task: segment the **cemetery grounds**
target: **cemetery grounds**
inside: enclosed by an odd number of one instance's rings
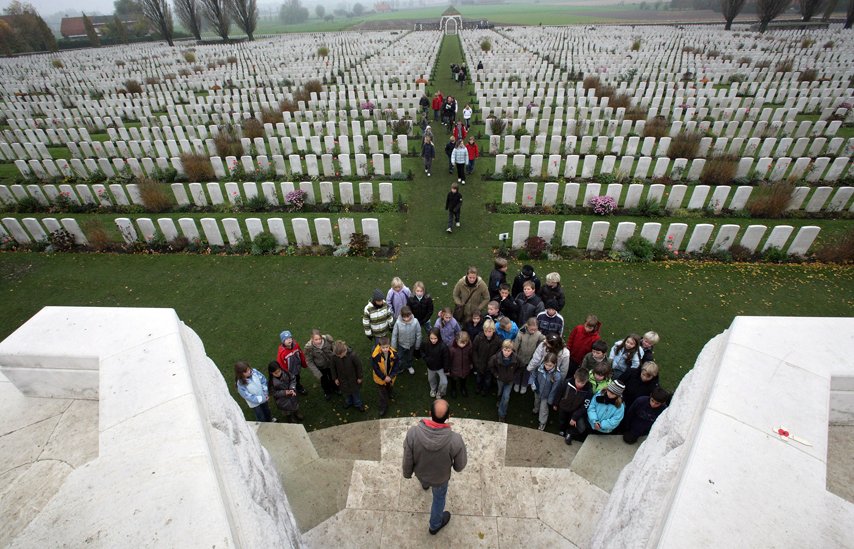
[[[250,220],[284,219],[290,245],[278,255],[216,253],[147,253],[142,242],[128,246],[139,253],[51,252],[0,252],[0,293],[3,303],[0,337],[5,337],[45,305],[170,307],[199,334],[236,398],[230,365],[244,359],[263,372],[275,355],[280,330],[289,329],[303,345],[313,326],[349,342],[368,366],[369,347],[361,329],[361,311],[375,287],[386,291],[393,275],[410,285],[422,279],[438,308],[451,304],[451,288],[472,264],[487,278],[502,233],[513,233],[515,221],[528,221],[533,235],[548,220],[560,241],[565,222],[581,222],[575,247],[584,250],[596,220],[611,223],[601,243],[606,252],[614,247],[617,224],[685,223],[683,252],[701,225],[738,225],[739,237],[747,225],[765,225],[770,229],[756,244],[760,249],[778,225],[792,226],[783,241],[806,225],[821,228],[810,249],[835,241],[851,228],[851,195],[837,196],[851,172],[849,159],[821,203],[819,214],[774,219],[724,216],[713,207],[679,208],[680,216],[643,217],[630,211],[604,218],[585,211],[502,208],[506,181],[517,181],[514,200],[542,206],[547,184],[559,182],[559,198],[576,181],[580,198],[597,184],[627,200],[630,182],[607,176],[607,148],[564,179],[575,151],[580,153],[595,124],[580,123],[565,138],[577,137],[573,152],[559,145],[559,177],[482,178],[496,170],[497,154],[509,149],[508,164],[516,162],[515,142],[507,147],[507,136],[525,137],[510,130],[492,146],[484,116],[487,108],[517,126],[544,120],[550,129],[557,115],[546,115],[541,94],[534,113],[527,92],[566,81],[569,71],[599,72],[602,81],[632,94],[647,77],[670,88],[688,66],[711,79],[700,86],[708,97],[748,98],[769,87],[778,96],[765,99],[768,117],[755,107],[742,118],[758,123],[780,113],[774,139],[785,139],[784,122],[828,123],[838,99],[852,89],[841,78],[854,59],[850,34],[820,30],[809,56],[827,80],[802,86],[793,71],[780,73],[760,61],[782,62],[801,50],[803,37],[793,32],[728,36],[703,30],[684,37],[671,29],[631,30],[617,27],[593,37],[574,27],[545,30],[480,31],[442,38],[438,33],[358,33],[277,37],[238,47],[200,46],[194,51],[205,70],[175,79],[165,78],[185,65],[180,51],[149,45],[101,50],[101,58],[124,62],[113,66],[81,53],[62,53],[63,68],[44,56],[4,62],[4,111],[7,118],[43,120],[29,129],[50,127],[48,113],[64,111],[72,127],[90,127],[91,143],[115,143],[102,118],[122,114],[125,129],[178,124],[176,114],[190,112],[212,125],[229,115],[221,107],[227,86],[246,90],[266,86],[273,93],[229,106],[239,119],[264,101],[291,93],[308,79],[328,77],[323,91],[335,91],[343,104],[356,89],[361,102],[374,102],[374,114],[351,104],[344,121],[379,119],[383,100],[413,116],[420,95],[411,83],[421,74],[429,75],[428,95],[439,89],[476,108],[474,131],[484,154],[464,188],[462,227],[446,234],[445,195],[451,182],[443,150],[448,131],[433,123],[437,152],[432,177],[425,176],[418,156],[402,156],[402,170],[411,180],[377,176],[369,187],[374,194],[380,181],[392,182],[392,204],[372,211],[287,212],[228,207],[203,211],[174,206],[172,213],[147,214],[135,208],[80,213],[20,212],[8,206],[3,219],[75,219],[85,232],[94,219],[116,243],[125,239],[114,220],[133,219],[139,241],[147,238],[139,219],[184,218],[231,230],[224,220],[232,219],[245,240]],[[524,263],[531,263],[542,280],[551,271],[559,272],[568,301],[563,312],[568,331],[591,311],[601,317],[603,338],[610,343],[630,333],[656,329],[663,338],[656,350],[663,386],[674,390],[708,339],[727,328],[735,315],[850,316],[854,302],[854,271],[850,265],[711,261],[626,262],[616,259],[592,260],[566,250],[564,257],[538,260],[514,258],[507,276],[512,279]],[[341,243],[339,219],[378,219],[380,240],[391,256],[370,258],[300,255],[294,219],[306,218],[318,243],[317,219],[329,219],[336,244]],[[368,413],[341,410],[341,400],[323,401],[318,383],[308,373],[303,377],[311,394],[301,402],[308,430],[376,417],[376,393],[368,373],[362,395],[369,407]],[[423,363],[418,362],[416,375],[400,374],[390,415],[426,415],[430,402]],[[494,399],[472,395],[453,402],[455,415],[496,420]],[[809,144],[842,139],[834,159],[851,157],[851,115],[832,132],[809,134]],[[449,64],[467,62],[472,69],[481,58],[486,66],[482,82],[461,87],[451,80]],[[533,428],[529,394],[512,396],[507,421]],[[803,182],[802,207],[808,207],[834,165],[828,157],[815,181]],[[114,91],[127,79],[160,77],[135,98]],[[8,155],[2,167],[3,185],[27,184]],[[54,142],[45,147],[53,161],[79,159],[67,145]],[[716,120],[709,108],[694,126],[712,136]],[[309,185],[318,197],[320,180],[340,181],[368,182],[355,174],[348,178],[316,177]],[[796,162],[780,164],[781,153],[764,168],[782,170],[781,177],[796,169]],[[580,107],[589,90],[567,83],[580,94],[565,105]],[[671,101],[660,110],[679,109],[672,121],[699,105],[678,106]],[[640,104],[651,106],[651,88],[633,95]],[[732,58],[741,50],[754,58],[740,68]],[[93,95],[73,86],[78,82],[93,85],[103,95]],[[537,183],[534,197],[519,192],[527,180]],[[814,155],[801,151],[810,166],[821,160],[824,148]],[[57,96],[62,88],[75,98],[73,108]],[[46,78],[55,90],[39,91],[34,81]],[[330,47],[329,59],[313,55],[321,44]],[[322,113],[317,97],[301,108]],[[523,170],[534,160],[529,147],[521,159]],[[648,177],[635,180],[647,195],[651,190]],[[405,150],[417,146],[419,131],[414,129]],[[693,198],[697,185],[692,182],[680,207]],[[659,143],[647,156],[667,158]],[[289,177],[273,177],[277,194]],[[729,82],[732,74],[747,74],[743,82]],[[484,38],[491,42],[489,54],[480,49]],[[668,159],[666,175],[674,180],[673,165]],[[236,64],[216,62],[236,54]],[[16,137],[7,122],[5,140]],[[81,182],[63,171],[62,181]],[[392,155],[382,151],[383,170]],[[304,150],[296,162],[310,164]],[[261,165],[257,147],[249,156]],[[829,204],[845,198],[835,213]],[[723,107],[714,113],[734,119]],[[639,35],[640,50],[629,53]]]

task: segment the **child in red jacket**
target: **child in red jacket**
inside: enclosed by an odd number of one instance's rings
[[[566,346],[570,353],[570,364],[569,371],[572,372],[580,366],[583,359],[592,349],[593,343],[600,338],[601,323],[596,315],[590,313],[586,318],[584,323],[576,326],[572,331],[567,339]]]
[[[299,345],[293,337],[290,331],[284,330],[280,335],[281,344],[278,349],[277,360],[281,368],[288,372],[288,358],[291,354],[297,353],[299,357],[301,368],[307,368],[307,364],[305,356]],[[306,395],[307,391],[301,383],[300,372],[289,372],[291,375],[295,374],[296,378],[296,390],[301,395]]]
[[[466,148],[468,152],[469,158],[467,169],[467,173],[470,175],[473,173],[475,164],[475,159],[479,157],[479,149],[474,136],[470,135],[466,144]]]

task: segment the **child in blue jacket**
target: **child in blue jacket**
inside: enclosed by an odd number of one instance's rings
[[[242,361],[234,364],[235,380],[239,395],[244,398],[249,406],[253,411],[258,422],[269,422],[273,420],[268,401],[268,382],[264,375],[259,371],[250,367],[248,363]]]
[[[625,412],[625,407],[621,399],[625,386],[618,380],[613,380],[607,387],[599,392],[591,401],[587,410],[588,422],[590,426],[591,433],[596,434],[610,434],[618,427],[624,416]]]

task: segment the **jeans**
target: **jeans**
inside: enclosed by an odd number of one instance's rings
[[[473,173],[475,164],[475,161],[476,160],[472,159],[468,161],[467,170],[467,172],[469,175]]]
[[[459,223],[460,221],[460,208],[452,210],[448,210],[448,227],[450,230],[453,226],[454,222]]]
[[[433,119],[434,121],[438,121],[439,120],[439,116],[440,110],[436,109],[433,110],[434,115]]]
[[[470,118],[464,118],[464,120],[465,126],[467,130],[470,129]]]
[[[497,382],[500,401],[498,407],[498,414],[500,418],[506,417],[509,400],[513,383],[506,383],[499,380]]]
[[[428,370],[428,381],[431,390],[437,394],[445,395],[446,393],[448,381],[445,372],[442,370]]]
[[[272,422],[272,416],[271,411],[269,407],[269,400],[252,409],[258,422]]]
[[[431,512],[429,524],[430,529],[435,531],[442,526],[442,521],[445,508],[446,499],[448,488],[448,481],[447,481],[441,485],[432,487],[433,500],[431,508]]]
[[[363,402],[360,394],[360,390],[356,390],[355,392],[346,395],[345,400],[346,405],[351,406],[358,408],[363,408]]]
[[[535,395],[534,408],[538,408],[538,418],[540,423],[544,424],[548,422],[549,413],[550,407],[547,400],[548,400],[547,395],[543,395],[541,398],[541,392],[536,392]]]
[[[398,356],[399,362],[403,370],[407,370],[413,366],[413,349],[400,348],[398,351]]]
[[[428,173],[432,171],[432,167],[433,157],[423,157],[424,165],[425,169]]]

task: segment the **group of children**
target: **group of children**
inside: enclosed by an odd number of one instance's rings
[[[540,430],[545,430],[551,417],[556,417],[557,429],[568,445],[591,434],[621,433],[628,444],[645,435],[666,407],[670,395],[659,385],[659,367],[653,359],[654,347],[659,341],[658,333],[630,334],[610,346],[600,337],[601,322],[591,313],[564,338],[564,320],[560,313],[566,303],[558,272],[548,274],[543,285],[530,265],[524,266],[511,285],[506,282],[507,261],[499,257],[487,283],[472,266],[454,289],[454,307],[445,307],[434,317],[434,301],[419,280],[411,290],[396,276],[386,294],[377,288],[362,312],[363,333],[371,343],[371,377],[378,390],[380,418],[386,415],[397,376],[406,371],[415,375],[415,358],[422,359],[426,367],[430,398],[468,397],[469,378],[473,378],[475,394],[497,397],[497,420],[505,422],[512,393],[525,394],[530,387],[534,397],[532,413],[537,416]],[[345,407],[366,410],[361,396],[363,373],[361,361],[351,346],[315,329],[303,350],[288,331],[281,332],[277,359],[268,365],[269,380],[243,362],[235,363],[235,378],[239,392],[255,412],[258,421],[270,421],[269,395],[287,420],[302,420],[297,395],[307,394],[300,381],[300,370],[309,367],[318,379],[327,401],[337,393],[345,397]]]

